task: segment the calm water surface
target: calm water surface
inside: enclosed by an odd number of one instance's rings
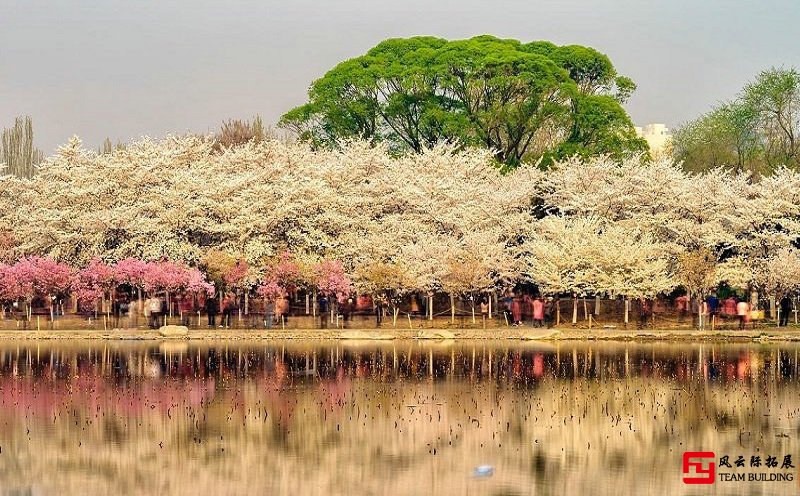
[[[793,473],[794,482],[717,483],[711,486],[687,486],[682,483],[681,456],[684,451],[714,451],[717,456],[777,458],[791,453],[795,467],[800,466],[798,345],[720,344],[526,344],[502,342],[423,343],[413,342],[346,344],[296,341],[242,344],[16,343],[0,344],[0,495],[181,494],[467,495],[594,494],[798,494],[797,468],[751,469],[767,473]],[[492,465],[492,476],[475,477],[476,466]]]

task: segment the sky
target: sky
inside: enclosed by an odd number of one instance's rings
[[[671,127],[696,117],[716,103],[731,98],[760,71],[773,66],[800,67],[800,0],[283,0],[279,1],[207,0],[0,0],[0,127],[11,126],[15,115],[32,115],[37,145],[49,154],[75,133],[94,149],[107,137],[117,141],[184,132],[211,133],[226,119],[261,115],[266,124],[274,124],[284,112],[304,102],[308,85],[342,60],[360,55],[385,38],[426,35],[457,39],[483,34],[526,41],[549,40],[557,44],[583,44],[607,53],[619,72],[633,78],[639,88],[626,106],[636,124],[665,123]]]

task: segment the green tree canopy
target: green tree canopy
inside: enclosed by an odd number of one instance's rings
[[[687,170],[700,171],[715,167],[727,167],[763,175],[781,166],[800,168],[800,74],[796,69],[771,69],[763,72],[743,89],[732,101],[724,102],[698,118],[681,126],[673,136],[673,147],[675,158],[683,162]]]
[[[606,153],[614,157],[646,151],[646,143],[635,136],[633,125],[621,105],[636,87],[630,79],[618,75],[607,56],[591,48],[575,45],[561,47],[541,41],[524,44],[517,41],[481,36],[470,39],[450,41],[432,37],[385,40],[362,56],[342,62],[312,84],[309,90],[309,102],[286,113],[279,124],[318,146],[338,146],[342,141],[355,138],[388,143],[392,151],[418,151],[443,141],[493,148],[499,161],[512,166],[524,159],[552,159],[575,153],[586,154]]]

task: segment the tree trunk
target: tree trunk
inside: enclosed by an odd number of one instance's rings
[[[583,299],[583,304],[584,320],[588,320],[589,319],[589,315],[587,303],[585,296]]]
[[[596,295],[595,298],[595,305],[594,314],[595,316],[599,316],[601,311],[601,301],[600,297]]]
[[[629,298],[626,296],[624,300],[624,323],[626,327],[629,322]]]
[[[317,297],[317,293],[315,289],[313,292],[311,309],[312,311],[312,317],[316,317]]]
[[[573,297],[573,301],[572,320],[572,324],[575,325],[577,324],[577,311],[578,313],[577,297]]]
[[[428,302],[429,320],[433,320],[434,313],[433,308],[433,295],[429,295],[428,298]]]
[[[560,311],[560,298],[556,298],[554,302],[556,306],[556,326],[557,328],[560,324],[560,320],[561,316]]]
[[[451,323],[454,323],[455,311],[455,298],[454,294],[450,293],[451,313]]]
[[[310,314],[310,296],[308,292],[306,292],[305,297],[305,314],[308,315]]]
[[[770,316],[773,320],[777,320],[776,301],[776,297],[775,295],[771,295],[769,299],[770,315]]]
[[[489,296],[488,301],[488,318],[490,319],[492,318],[493,310],[493,295],[494,291],[493,291],[487,296]]]

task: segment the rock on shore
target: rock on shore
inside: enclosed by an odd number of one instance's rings
[[[180,337],[188,335],[188,327],[184,326],[172,325],[162,326],[162,327],[158,329],[158,333],[162,336],[167,337]]]

